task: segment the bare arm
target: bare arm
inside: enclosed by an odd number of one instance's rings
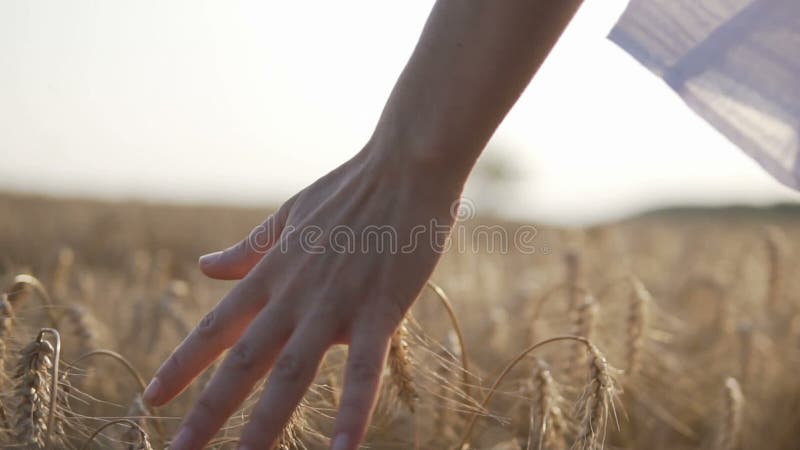
[[[231,349],[183,423],[170,449],[181,450],[202,448],[246,398],[260,378],[269,373],[269,380],[241,436],[241,449],[270,449],[308,388],[328,347],[339,342],[349,345],[345,379],[332,445],[334,450],[355,450],[363,439],[375,403],[390,338],[433,270],[442,250],[441,229],[448,233],[453,223],[452,210],[470,170],[487,141],[538,68],[579,5],[579,0],[438,0],[419,43],[393,91],[371,139],[356,156],[295,195],[247,237],[231,248],[202,257],[199,266],[210,278],[241,279],[162,365],[145,393],[145,400],[157,406],[170,401],[226,349]],[[365,245],[364,236],[370,227],[389,227],[397,239],[394,246]],[[342,230],[355,239],[355,247],[340,248],[335,237]],[[428,235],[419,240],[419,227],[427,228]]]
[[[377,139],[387,141],[390,148],[400,141],[411,147],[409,151],[414,158],[461,170],[453,174],[464,178],[497,127],[541,65],[580,4],[581,0],[440,0],[435,5],[414,52],[391,94],[376,130]]]

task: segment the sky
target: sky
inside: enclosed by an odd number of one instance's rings
[[[0,113],[0,189],[61,195],[177,202],[275,205],[356,153],[369,137],[391,88],[410,55],[433,1],[396,2],[369,0],[337,2],[235,1],[115,1],[3,0],[0,7]],[[476,208],[495,209],[510,217],[574,225],[614,219],[655,207],[681,205],[765,204],[800,201],[800,196],[776,182],[756,164],[695,114],[664,84],[604,37],[625,7],[625,0],[587,1],[552,54],[498,130],[484,157],[507,160],[519,174],[515,181],[494,189],[484,189],[474,181],[466,196],[474,195]]]

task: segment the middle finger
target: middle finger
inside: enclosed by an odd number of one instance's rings
[[[318,314],[311,314],[300,325],[283,350],[270,375],[262,395],[241,435],[240,449],[245,450],[269,449],[279,436],[314,379],[324,355],[337,336],[338,330],[335,321],[321,319]]]

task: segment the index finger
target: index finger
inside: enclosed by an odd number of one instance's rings
[[[144,393],[142,398],[150,405],[159,406],[169,401],[181,392],[226,349],[233,345],[258,312],[263,308],[267,301],[263,282],[260,277],[249,275],[233,288],[201,321],[158,369]]]
[[[273,304],[263,309],[244,334],[228,354],[185,418],[170,446],[174,450],[192,450],[201,448],[213,437],[228,418],[246,399],[255,384],[271,367],[275,358],[290,335],[293,335],[294,321]]]

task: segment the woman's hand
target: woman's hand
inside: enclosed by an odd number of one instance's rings
[[[248,238],[226,251],[202,258],[202,270],[212,278],[242,279],[159,369],[144,398],[156,406],[171,400],[224,350],[233,347],[181,427],[171,450],[200,449],[236,410],[260,378],[271,372],[264,392],[240,438],[243,449],[267,449],[273,443],[310,384],[327,349],[334,343],[350,344],[344,385],[333,441],[333,450],[355,450],[363,437],[375,401],[389,339],[433,269],[452,224],[452,213],[467,175],[492,134],[539,67],[582,0],[520,0],[494,1],[437,0],[418,44],[388,100],[370,143],[360,154],[293,197]],[[396,242],[386,241],[386,230]]]
[[[321,361],[330,346],[341,343],[349,345],[344,385],[332,443],[334,450],[355,450],[362,440],[374,406],[387,353],[389,340],[432,272],[452,225],[452,215],[464,180],[450,181],[420,165],[392,163],[388,152],[369,144],[360,154],[294,196],[242,241],[227,250],[201,257],[201,270],[214,279],[241,279],[162,365],[144,395],[147,402],[159,406],[175,397],[225,350],[231,349],[185,419],[170,448],[174,450],[201,449],[248,396],[256,383],[269,372],[269,380],[241,435],[241,449],[270,449],[315,377]]]

